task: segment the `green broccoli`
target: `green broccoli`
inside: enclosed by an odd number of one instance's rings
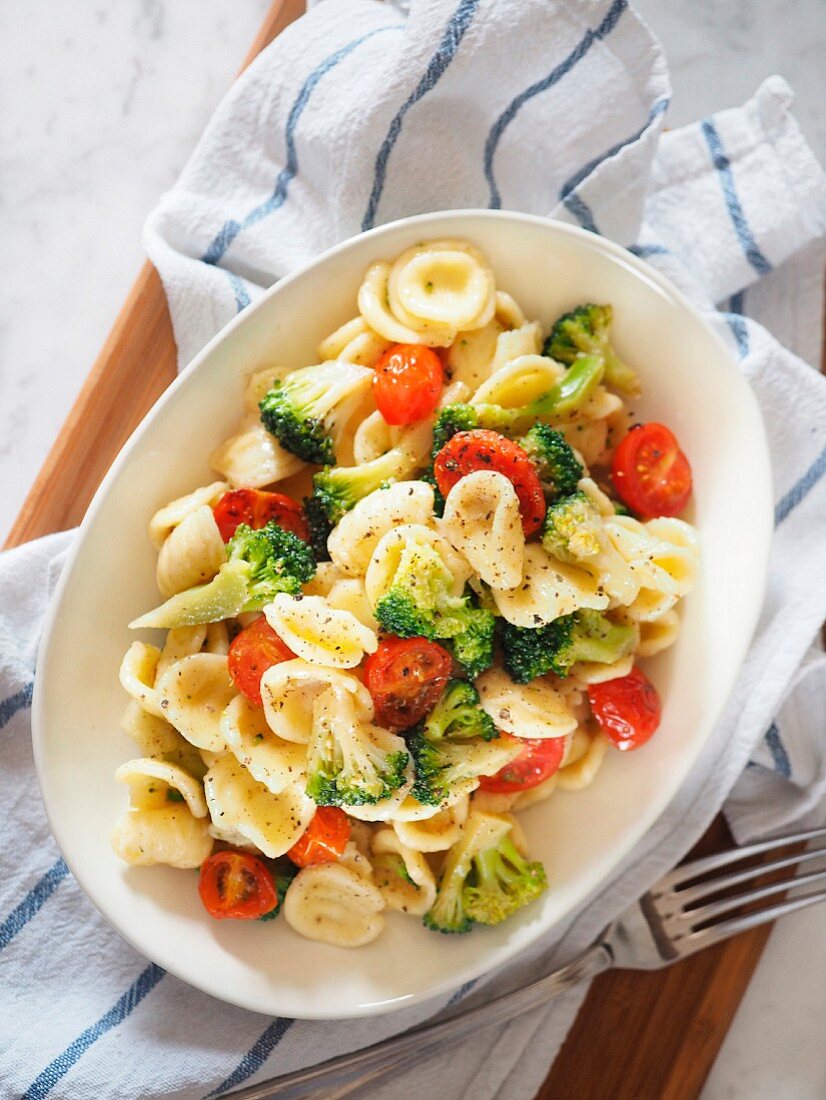
[[[598,611],[580,610],[557,619],[545,626],[534,629],[517,627],[508,623],[503,625],[502,638],[504,667],[514,682],[524,684],[551,671],[562,678],[566,676],[575,662],[584,661],[608,664],[620,659],[632,650],[636,642],[636,633],[633,626],[614,623]]]
[[[495,620],[491,612],[475,606],[472,592],[455,597],[449,593],[454,579],[437,550],[429,542],[418,541],[405,544],[401,552],[399,563],[388,591],[379,600],[375,609],[376,618],[383,629],[400,637],[422,636],[430,640],[452,640],[455,656],[472,679],[481,674],[493,662],[493,640]]]
[[[519,444],[535,465],[547,499],[549,501],[575,492],[579,481],[584,475],[584,469],[574,453],[573,449],[561,433],[545,424],[537,423],[526,435],[519,440]]]
[[[548,887],[547,878],[542,862],[525,860],[517,850],[510,836],[506,834],[496,843],[475,854],[472,860],[472,869],[463,891],[463,902],[466,915],[476,922],[488,925],[495,925],[505,920],[515,911],[534,900]]]
[[[440,698],[431,712],[418,727],[430,741],[437,741],[444,738],[461,739],[478,736],[487,741],[496,739],[498,735],[492,719],[481,707],[479,694],[475,687],[467,681],[453,678],[447,684]]]
[[[303,499],[303,506],[310,533],[310,544],[317,562],[330,561],[330,556],[327,544],[329,536],[333,528],[321,499],[314,494]]]
[[[578,491],[559,499],[548,507],[542,531],[542,545],[548,552],[562,561],[576,563],[585,558],[594,558],[603,548],[603,526],[601,516],[585,493]]]
[[[477,854],[497,845],[511,829],[511,822],[505,818],[494,814],[472,811],[468,816],[459,839],[448,851],[441,874],[436,898],[431,908],[423,917],[423,923],[431,930],[448,934],[469,932],[473,922],[465,907],[465,888],[473,867],[474,858]]]
[[[363,498],[374,491],[386,486],[398,479],[400,472],[409,468],[409,457],[399,449],[394,449],[363,465],[352,467],[327,467],[313,476],[313,497],[331,525],[335,526],[348,511]]]
[[[274,884],[278,900],[277,907],[257,918],[262,921],[269,921],[275,919],[281,911],[287,891],[299,869],[287,859],[278,860],[275,866],[270,864]]]
[[[274,384],[259,404],[262,423],[284,448],[305,461],[320,464],[333,464],[335,460],[335,441],[357,403],[371,383],[373,372],[367,368],[354,364],[333,360],[296,370]]]
[[[373,877],[379,887],[391,887],[395,880],[399,879],[403,882],[414,887],[418,890],[419,888],[410,875],[404,860],[401,855],[395,852],[382,852],[371,857]]]
[[[202,624],[234,617],[242,612],[258,610],[271,601],[277,593],[299,594],[302,585],[313,578],[316,567],[312,549],[296,535],[283,529],[275,521],[271,521],[257,531],[244,524],[240,525],[227,545],[228,560],[210,582],[176,594],[159,607],[132,622],[131,628],[152,627],[172,628]]]
[[[366,726],[339,713],[342,700],[335,700],[316,711],[307,751],[307,781],[306,792],[318,805],[351,806],[375,803],[389,796],[405,782],[405,771],[410,756],[404,749],[403,739],[375,726]]]
[[[536,422],[550,419],[561,421],[572,419],[592,394],[602,379],[604,371],[603,359],[599,356],[583,356],[576,360],[561,379],[546,393],[525,405],[511,408],[489,403],[474,405],[458,404],[446,406],[439,414],[434,426],[434,457],[449,439],[458,432],[480,428],[493,430],[509,436],[525,432]]]
[[[560,317],[553,327],[544,345],[543,354],[565,364],[572,364],[582,355],[598,355],[603,357],[605,365],[605,379],[608,384],[628,393],[638,393],[640,389],[639,381],[634,371],[618,357],[610,342],[610,329],[613,312],[611,305],[584,304]]]

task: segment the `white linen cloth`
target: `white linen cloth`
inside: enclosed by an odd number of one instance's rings
[[[639,846],[576,918],[495,979],[396,1014],[344,1023],[273,1020],[221,1004],[147,963],[105,923],[72,880],[48,830],[32,767],[28,703],[43,612],[72,534],[54,535],[0,557],[0,753],[6,798],[0,865],[0,1086],[2,1096],[85,1098],[202,1097],[359,1047],[420,1022],[461,997],[480,1000],[570,957],[690,848],[725,800],[739,838],[826,816],[826,749],[823,742],[826,660],[813,644],[826,611],[822,553],[826,513],[826,383],[810,365],[819,357],[826,181],[789,112],[791,94],[782,79],[770,78],[749,103],[675,132],[662,133],[669,93],[668,71],[656,42],[624,0],[411,0],[409,16],[374,0],[328,0],[288,30],[255,61],[222,102],[177,185],[162,200],[146,226],[146,247],[165,281],[182,365],[265,286],[331,245],[373,224],[440,208],[501,206],[575,221],[632,247],[686,289],[730,342],[762,407],[771,443],[777,510],[768,594],[758,631],[724,716],[678,795]],[[472,1038],[361,1095],[392,1100],[413,1091],[455,1098],[522,1100],[534,1094],[586,991],[582,986],[541,1012]],[[786,349],[758,322],[777,330]]]

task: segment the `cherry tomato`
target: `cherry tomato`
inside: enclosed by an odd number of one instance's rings
[[[305,832],[298,841],[287,853],[291,861],[301,868],[314,864],[333,861],[341,856],[350,836],[350,822],[345,812],[335,807],[319,807]]]
[[[649,740],[659,726],[661,717],[661,702],[656,689],[640,669],[635,666],[627,676],[591,685],[587,689],[592,712],[605,735],[616,748],[626,751],[636,749]]]
[[[198,888],[202,902],[211,916],[217,919],[255,919],[274,910],[278,904],[278,898],[272,875],[266,865],[254,855],[235,850],[229,849],[212,854],[201,866]]]
[[[294,654],[262,616],[240,632],[230,644],[228,655],[228,667],[230,676],[238,689],[258,706],[263,705],[260,690],[260,680],[266,670],[274,665],[295,658]]]
[[[446,650],[436,643],[421,637],[403,639],[393,636],[385,636],[381,641],[376,651],[368,657],[364,667],[366,685],[372,697],[375,708],[375,719],[378,724],[396,730],[402,730],[413,726],[428,714],[436,704],[451,674],[452,658]]]
[[[405,425],[426,418],[436,409],[444,380],[444,372],[441,360],[434,350],[423,346],[398,344],[385,351],[376,365],[373,381],[373,394],[376,405],[387,423],[393,425]]]
[[[538,739],[516,738],[507,738],[524,744],[523,752],[493,776],[482,776],[480,780],[480,788],[491,793],[511,794],[537,786],[555,773],[559,768],[565,752],[566,737],[555,737]],[[499,737],[509,737],[501,732]]]
[[[240,524],[246,524],[254,529],[261,529],[271,520],[304,540],[309,541],[309,529],[302,507],[289,496],[251,488],[243,488],[225,492],[212,510],[222,538],[227,543]]]
[[[675,516],[684,508],[692,492],[692,474],[689,462],[671,431],[662,424],[651,422],[634,426],[617,447],[613,460],[611,474],[613,483],[623,502],[644,519],[660,516]]]
[[[537,470],[525,451],[517,444],[496,432],[483,428],[455,434],[439,452],[434,461],[434,474],[441,493],[445,496],[462,477],[477,470],[491,470],[501,473],[511,481],[518,496],[524,534],[529,536],[541,527],[546,509],[544,494]]]

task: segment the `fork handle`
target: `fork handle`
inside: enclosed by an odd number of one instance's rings
[[[425,1025],[346,1055],[219,1096],[216,1100],[338,1100],[386,1075],[391,1070],[400,1068],[405,1062],[449,1041],[454,1042],[480,1028],[507,1022],[526,1012],[540,1007],[582,981],[593,977],[613,966],[613,953],[602,939],[587,949],[565,966],[528,985],[446,1020]]]

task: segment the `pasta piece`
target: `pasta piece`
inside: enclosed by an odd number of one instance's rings
[[[214,654],[200,653],[184,658],[168,669],[156,684],[163,715],[189,742],[198,748],[213,752],[223,751],[226,746],[220,731],[220,719],[225,708],[237,693],[229,675],[226,657]]]
[[[205,769],[199,752],[182,737],[166,720],[151,714],[142,708],[134,698],[129,703],[121,720],[121,728],[131,737],[138,747],[143,757],[167,761],[181,766],[185,771],[199,779],[203,776]]]
[[[358,947],[373,941],[382,931],[384,920],[381,914],[386,905],[378,888],[357,872],[336,862],[329,862],[310,866],[301,870],[292,882],[285,897],[283,909],[285,919],[293,930],[309,939],[342,947]]]
[[[359,334],[346,344],[338,357],[341,361],[350,362],[367,367],[374,368],[383,354],[392,346],[390,342],[368,328],[364,332]]]
[[[623,677],[629,674],[634,665],[635,658],[634,653],[630,653],[609,664],[605,664],[594,662],[577,662],[570,668],[570,675],[578,685],[596,684]]]
[[[339,359],[345,347],[358,337],[370,331],[364,317],[358,316],[343,324],[321,342],[318,348],[318,354],[320,362]]]
[[[159,590],[163,596],[168,597],[211,580],[227,559],[224,543],[210,507],[205,504],[192,512],[174,529],[161,547],[156,568],[156,579]]]
[[[420,524],[403,524],[386,533],[380,540],[373,551],[365,577],[365,586],[368,598],[374,609],[391,584],[404,553],[415,556],[431,548],[437,552],[452,578],[449,591],[451,596],[460,596],[472,572],[467,562],[452,548],[447,540],[435,531]]]
[[[284,449],[274,437],[260,423],[256,414],[255,418],[247,417],[240,426],[238,433],[227,440],[211,455],[210,464],[219,473],[228,480],[233,488],[248,487],[258,488],[278,482],[295,474],[302,468],[302,460]]]
[[[533,739],[563,736],[572,732],[577,726],[576,718],[561,693],[555,690],[549,681],[541,678],[524,685],[516,685],[502,669],[492,668],[482,675],[476,682],[483,708],[493,719],[498,729],[513,736]]]
[[[496,347],[492,361],[490,374],[494,373],[507,364],[523,356],[531,356],[538,355],[542,348],[542,331],[539,322],[529,322],[502,333],[498,338]]]
[[[389,307],[395,315],[416,326],[426,323],[447,326],[454,330],[470,330],[481,327],[492,319],[496,304],[494,280],[491,272],[479,254],[462,243],[446,241],[413,248],[402,254],[393,262],[388,279]]]
[[[119,670],[120,683],[128,694],[148,713],[159,718],[165,717],[158,694],[155,689],[156,671],[161,652],[156,646],[140,642],[133,642],[125,654]]]
[[[353,439],[353,461],[358,465],[364,465],[383,455],[393,448],[396,441],[395,437],[397,433],[392,426],[388,425],[379,411],[375,410],[368,416],[361,420],[354,432]]]
[[[350,817],[364,823],[388,822],[395,820],[401,806],[409,796],[414,780],[413,766],[409,763],[405,770],[405,778],[403,784],[386,797],[374,803],[366,803],[359,805],[347,805],[346,811]],[[393,751],[404,751],[405,743],[403,739],[376,725],[371,725],[366,728],[374,742],[382,749]]]
[[[605,518],[611,518],[616,514],[616,510],[612,501],[599,487],[591,477],[582,477],[577,484],[577,489],[585,494],[596,510]]]
[[[378,634],[379,625],[374,617],[365,589],[363,579],[359,577],[350,577],[336,582],[328,596],[328,602],[331,607],[337,610],[346,612],[352,615],[368,630]]]
[[[561,562],[550,556],[538,543],[529,543],[525,546],[522,583],[510,590],[493,590],[492,596],[499,613],[509,622],[518,627],[533,628],[544,626],[561,616],[569,614],[580,608],[603,610],[608,607],[609,597],[605,592],[599,578],[581,568]]]
[[[185,657],[200,652],[206,638],[207,630],[205,625],[175,628],[168,631],[155,673],[156,680],[160,678],[170,666]]]
[[[636,656],[640,658],[650,657],[668,648],[676,641],[680,627],[680,621],[676,610],[671,609],[665,612],[658,618],[650,621],[642,621],[637,624],[640,634],[640,639],[636,649]]]
[[[260,402],[277,381],[286,376],[292,368],[280,366],[266,368],[249,375],[245,384],[243,398],[244,408],[249,417],[253,418],[257,421],[259,414],[259,406]]]
[[[207,750],[197,750],[204,766],[205,771],[212,767],[216,761],[226,754],[225,750],[216,751],[214,752]]]
[[[373,867],[374,879],[388,907],[412,915],[423,916],[433,904],[436,894],[436,884],[429,866],[422,854],[403,845],[392,828],[381,828],[375,832],[372,839]]]
[[[466,795],[457,802],[423,819],[405,820],[394,819],[393,827],[402,845],[412,850],[427,853],[446,851],[458,840],[469,811],[470,797]]]
[[[498,338],[506,330],[497,316],[478,330],[458,332],[448,352],[447,365],[454,382],[459,381],[465,384],[472,393],[492,374],[494,356],[496,351]]]
[[[590,743],[585,753],[575,761],[562,767],[556,775],[559,789],[571,791],[584,789],[592,783],[603,762],[609,743],[600,733],[590,739]]]
[[[558,786],[558,772],[536,786],[517,794],[512,805],[512,810],[519,811],[526,809],[547,799]]]
[[[221,717],[220,732],[229,749],[255,780],[262,784],[273,794],[278,794],[297,783],[303,784],[306,778],[306,751],[304,746],[278,737],[269,727],[263,710],[255,705],[243,695],[238,695],[228,704]]]
[[[226,482],[220,481],[198,489],[169,503],[154,514],[149,523],[149,537],[155,549],[159,550],[174,528],[179,524],[192,512],[203,505],[213,506],[230,487]]]
[[[131,804],[137,809],[143,810],[160,808],[171,802],[183,800],[193,817],[202,818],[207,816],[207,808],[201,784],[177,765],[150,758],[140,758],[129,761],[118,768],[115,773],[115,780],[129,785]],[[178,798],[170,797],[169,791],[177,792]]]
[[[370,722],[374,715],[372,699],[368,690],[355,676],[341,671],[310,664],[300,659],[282,662],[266,670],[262,676],[260,686],[264,711],[268,725],[279,737],[300,744],[307,744],[312,730],[314,702],[320,693],[335,685],[353,696],[357,719]]]
[[[433,514],[434,495],[432,486],[423,481],[402,481],[371,493],[358,502],[340,521],[328,538],[328,550],[333,561],[341,572],[353,576],[362,576],[366,571],[375,548],[384,535],[403,524],[427,525]]]
[[[263,610],[268,622],[288,647],[300,658],[311,664],[340,669],[355,668],[365,655],[376,651],[378,643],[375,633],[363,625],[351,612],[334,609],[324,597],[314,596],[294,597],[281,592]]]
[[[537,399],[553,387],[565,373],[565,369],[551,359],[535,354],[525,354],[512,359],[496,369],[478,389],[471,400],[474,405],[490,403],[509,408],[522,406]],[[514,334],[506,333],[499,340]]]
[[[302,590],[305,595],[319,596],[326,597],[338,581],[344,578],[344,574],[333,561],[317,563],[316,572],[314,576],[309,582],[302,586]]]
[[[657,519],[644,524],[627,516],[616,516],[605,521],[606,531],[617,552],[627,563],[639,586],[639,594],[624,607],[624,616],[630,621],[652,621],[658,619],[694,586],[699,568],[699,554],[695,530],[689,525],[677,519]]]
[[[369,326],[382,337],[393,343],[419,344],[436,347],[451,345],[457,332],[445,325],[423,324],[414,329],[401,321],[391,312],[388,288],[390,265],[383,261],[372,265],[367,271],[358,293],[358,304],[360,312]]]
[[[359,845],[351,839],[345,846],[344,850],[337,861],[338,864],[352,871],[373,884],[373,871],[372,864],[369,858],[369,840],[366,848]],[[365,823],[356,822],[356,824],[368,829],[371,827]]]
[[[208,830],[207,819],[194,817],[185,805],[170,805],[158,809],[125,811],[111,834],[111,845],[116,855],[129,864],[142,866],[164,864],[183,869],[198,868],[211,853],[213,842]]]
[[[226,622],[222,621],[219,621],[206,624],[206,635],[204,645],[204,652],[227,656],[230,642],[229,633]]]
[[[496,295],[495,318],[507,329],[514,329],[519,328],[525,324],[524,312],[512,296],[506,292],[497,289]]]
[[[206,800],[213,823],[219,828],[234,830],[256,846],[265,855],[273,859],[283,855],[296,843],[306,829],[315,813],[315,803],[307,797],[300,785],[294,784],[275,794],[256,781],[233,755],[229,754],[218,759],[207,773],[204,780]]]
[[[512,589],[522,581],[522,565],[525,543],[518,497],[511,481],[501,473],[491,470],[477,470],[461,478],[448,493],[440,529],[455,549],[461,553],[483,582],[495,589]]]
[[[209,835],[215,839],[220,841],[233,847],[253,853],[258,853],[259,849],[248,841],[242,834],[233,829],[218,827],[213,823],[208,826]]]

